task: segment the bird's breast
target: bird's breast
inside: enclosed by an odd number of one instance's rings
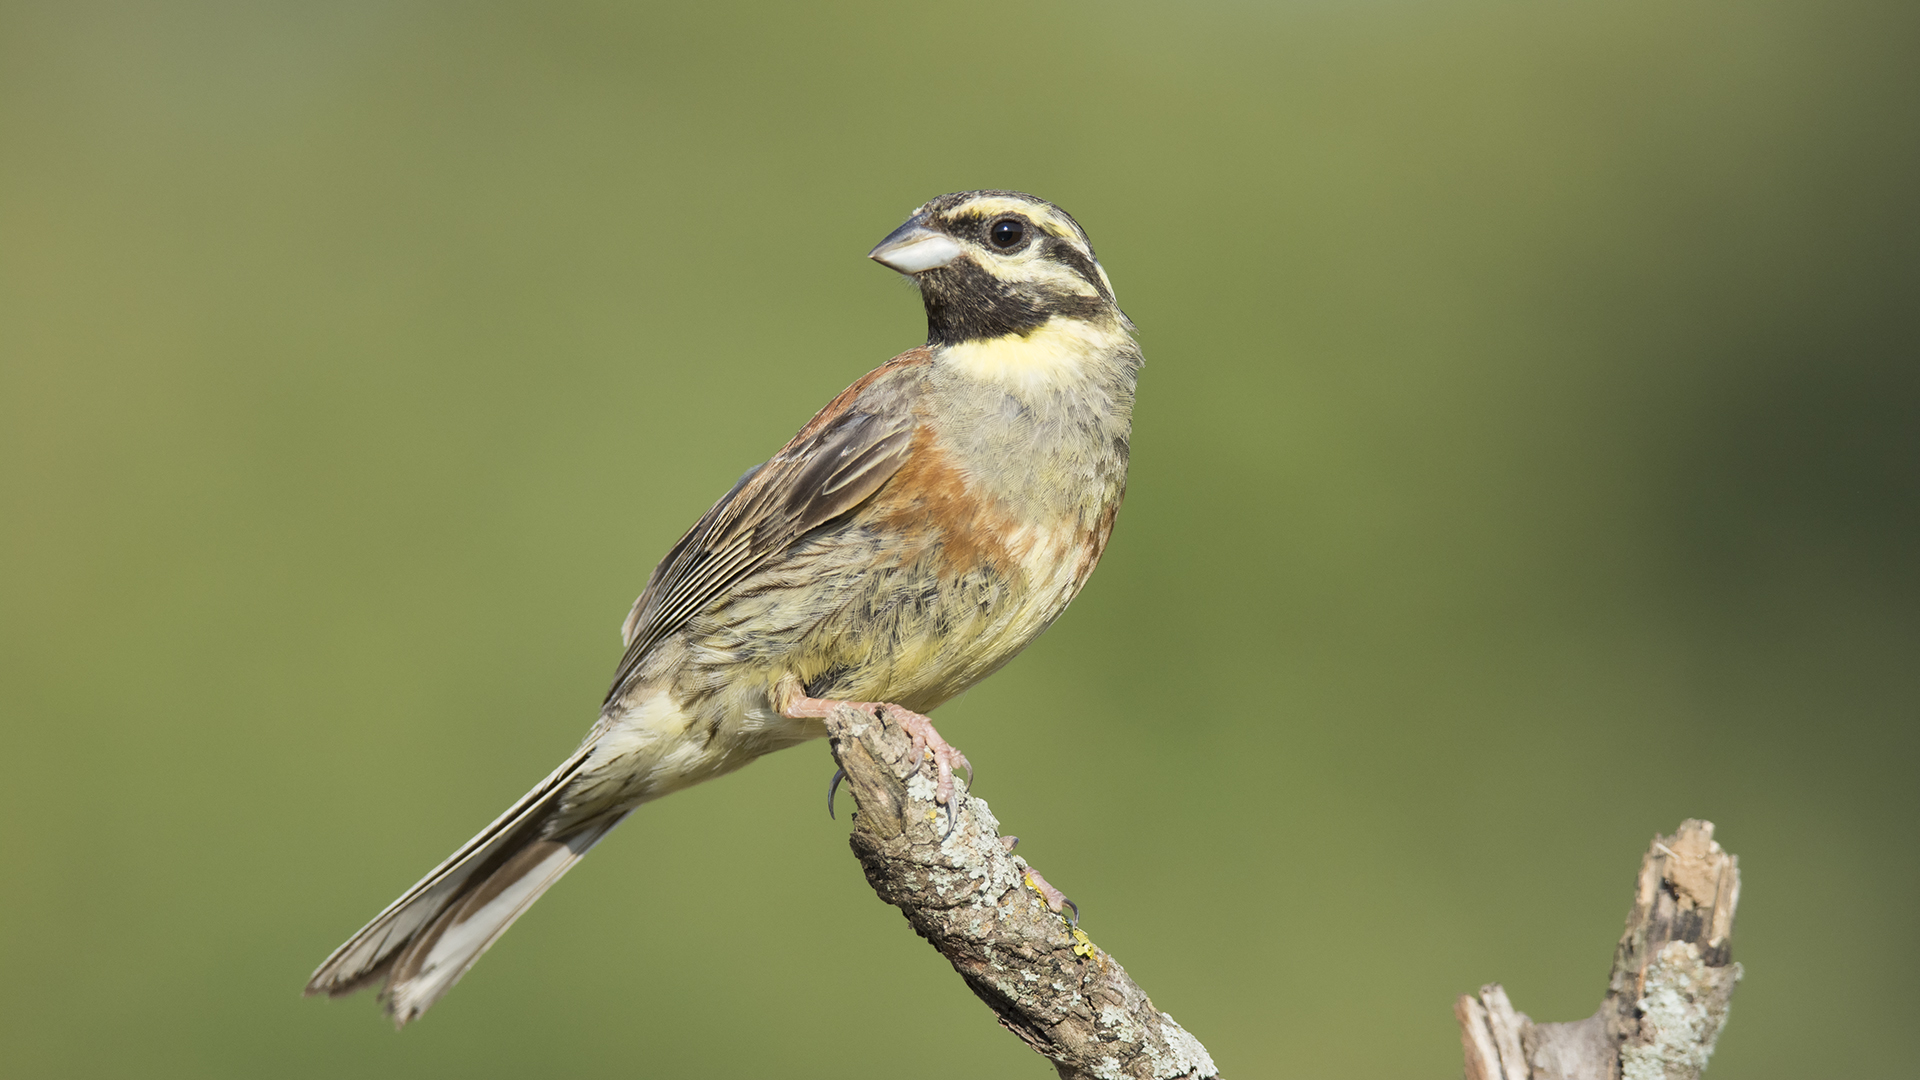
[[[721,695],[744,680],[770,686],[791,674],[812,697],[890,701],[924,713],[992,673],[1046,629],[1084,584],[1104,548],[1124,489],[1135,360],[1085,366],[1074,379],[1006,380],[940,362],[918,369],[915,392],[900,405],[918,417],[904,462],[885,484],[851,513],[811,533],[687,625],[687,662],[674,678],[684,697]]]
[[[820,628],[820,653],[841,652],[815,696],[831,681],[860,696],[891,700],[925,712],[996,670],[1048,627],[1083,585],[1106,544],[1124,487],[1126,429],[1111,430],[1112,411],[1029,401],[1013,402],[995,388],[961,384],[934,411],[940,420],[919,426],[905,465],[856,516],[858,529],[890,557],[876,560],[854,588],[854,602]]]

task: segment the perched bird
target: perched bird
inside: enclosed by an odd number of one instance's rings
[[[768,461],[746,473],[659,562],[622,627],[625,650],[598,719],[578,749],[538,785],[342,945],[314,973],[305,991],[340,996],[385,979],[381,1000],[398,1027],[417,1017],[445,993],[528,906],[639,805],[826,733],[821,719],[842,702],[887,712],[938,764],[940,802],[953,799],[952,770],[967,764],[924,715],[1005,664],[1047,628],[1082,587],[1103,552],[1124,492],[1139,350],[1084,230],[1061,208],[1022,192],[970,190],[929,201],[868,254],[918,283],[928,319],[928,342],[890,360],[841,392]]]

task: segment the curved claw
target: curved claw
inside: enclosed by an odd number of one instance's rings
[[[968,788],[973,784],[973,768],[964,755],[941,737],[929,718],[897,704],[884,702],[860,702],[811,698],[783,683],[793,693],[781,710],[783,716],[798,719],[827,717],[836,707],[849,706],[871,712],[879,720],[890,718],[911,736],[910,751],[916,763],[925,755],[933,756],[937,776],[936,803],[949,805],[956,793],[953,771],[956,767],[966,769]],[[829,811],[831,816],[834,790],[845,772],[837,772],[829,793]],[[948,836],[957,823],[950,805]]]
[[[837,768],[830,782],[827,804],[830,819],[834,819],[834,801],[837,788],[847,774],[844,768]]]
[[[1073,915],[1069,922],[1076,929],[1080,913],[1078,906],[1058,890],[1051,886],[1039,872],[1023,862],[1025,882],[1041,898],[1048,910],[1059,915],[1063,906],[1072,908]]]
[[[911,737],[910,752],[916,762],[924,756],[931,756],[935,763],[937,778],[936,802],[943,805],[949,804],[955,796],[954,768],[962,768],[967,771],[969,788],[972,782],[972,767],[966,756],[941,737],[929,718],[894,704],[886,703],[881,706],[885,713]]]

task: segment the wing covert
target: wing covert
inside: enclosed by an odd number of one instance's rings
[[[659,564],[622,627],[626,649],[607,698],[610,702],[626,690],[630,679],[649,650],[739,580],[772,562],[805,534],[859,506],[893,476],[908,458],[915,422],[904,409],[897,415],[848,407],[823,423],[831,407],[767,463],[748,471],[681,539]]]

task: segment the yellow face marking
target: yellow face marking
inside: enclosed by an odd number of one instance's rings
[[[1097,259],[1093,259],[1093,263],[1108,296],[1113,297],[1116,295],[1110,280],[1106,272]]]
[[[964,238],[959,242],[974,253],[974,262],[1000,280],[1046,285],[1079,295],[1098,295],[1098,288],[1067,267],[1041,256],[1037,243],[1016,254],[1005,254]],[[1070,221],[1046,204],[1008,196],[988,196],[972,200],[947,212],[953,215],[978,215],[989,218],[1002,214],[1014,214],[1024,217],[1043,231],[1067,242],[1091,259],[1092,252],[1078,230]],[[1113,295],[1112,285],[1096,259],[1092,259],[1109,296]]]
[[[1078,241],[1078,234],[1074,227],[1045,204],[1004,196],[987,196],[964,203],[948,213],[959,214],[977,214],[990,217],[1001,214],[1018,214],[1032,221],[1054,236]]]
[[[1087,366],[1126,344],[1126,332],[1116,325],[1108,327],[1083,320],[1057,316],[1027,335],[1012,334],[946,346],[936,351],[936,362],[949,364],[975,378],[1004,385],[1037,389],[1062,384],[1077,378]]]
[[[1051,286],[1062,291],[1082,295],[1097,295],[1098,289],[1073,270],[1039,254],[1037,246],[1029,246],[1026,250],[1014,255],[1002,254],[971,242],[963,242],[965,246],[977,253],[974,262],[995,277],[1007,281]]]

